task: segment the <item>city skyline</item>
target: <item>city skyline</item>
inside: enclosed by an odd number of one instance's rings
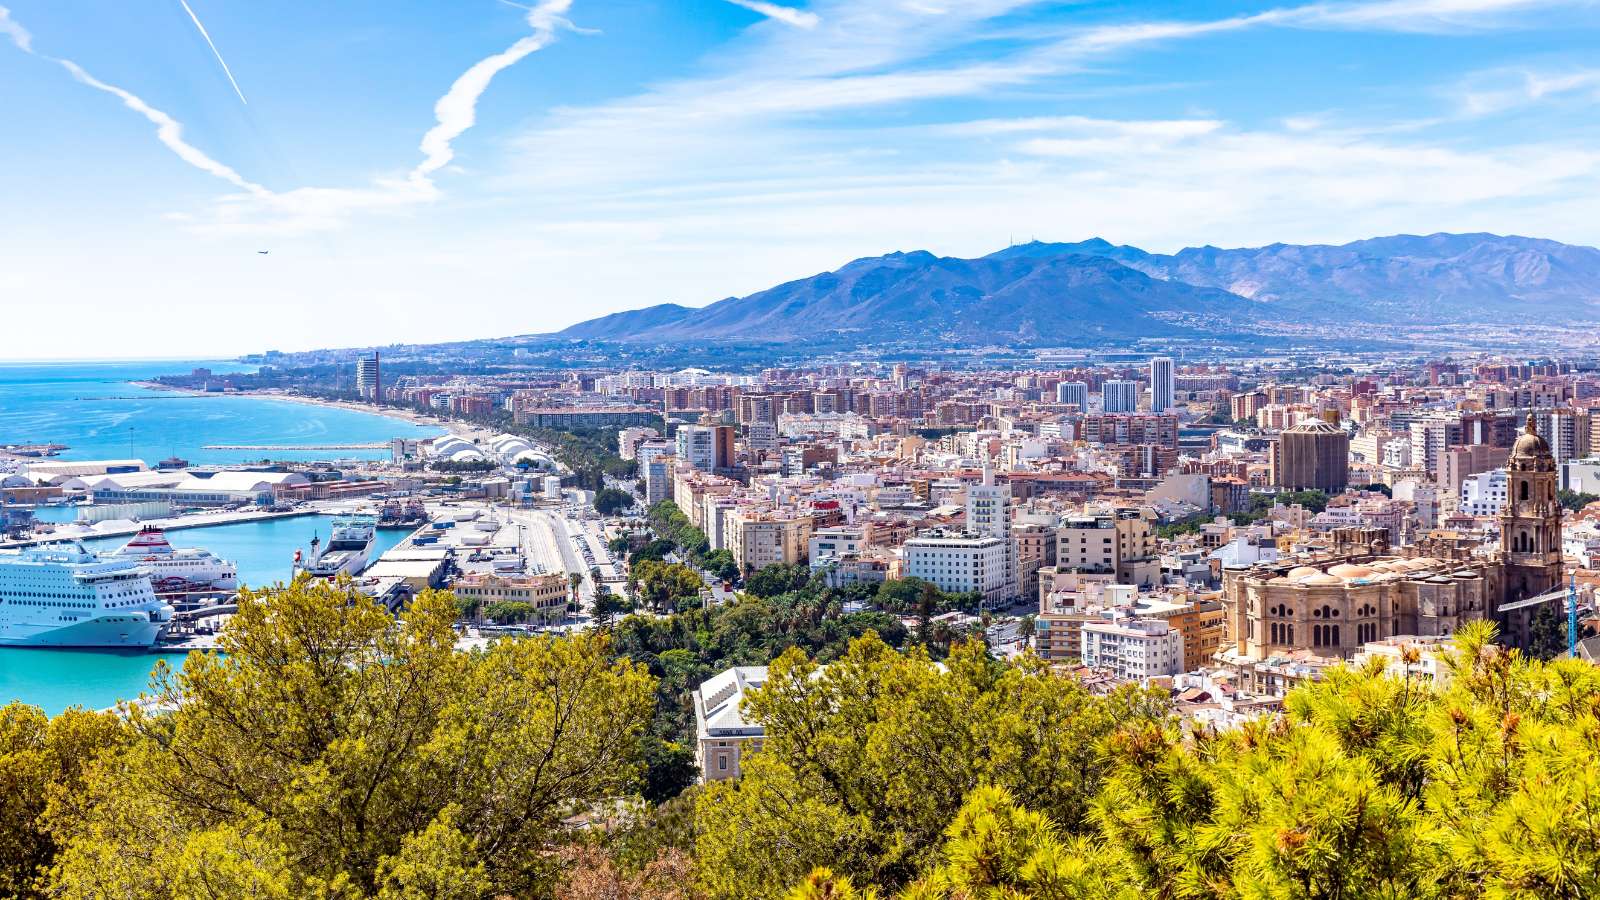
[[[318,9],[294,3],[267,8],[200,0],[129,10],[9,0],[0,15],[0,96],[13,126],[0,174],[8,258],[0,283],[14,329],[75,335],[7,349],[7,359],[173,357],[202,342],[208,355],[551,331],[596,315],[668,301],[699,306],[896,249],[974,256],[1025,239],[1076,240],[1097,235],[1163,252],[1202,243],[1337,242],[1397,232],[1486,230],[1600,245],[1600,231],[1587,216],[1600,170],[1592,144],[1600,71],[1585,59],[1595,31],[1585,3],[1530,0],[1402,0],[1293,4],[1108,4],[852,2],[537,3]],[[61,328],[79,318],[104,328]]]

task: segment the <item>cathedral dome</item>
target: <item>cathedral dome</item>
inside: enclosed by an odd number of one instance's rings
[[[1546,440],[1537,434],[1534,417],[1531,413],[1527,419],[1524,431],[1516,440],[1510,455],[1514,458],[1544,457],[1550,455],[1551,451]]]

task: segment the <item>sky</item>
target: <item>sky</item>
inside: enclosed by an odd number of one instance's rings
[[[1018,241],[1102,238],[1164,252],[1202,244],[1337,243],[1384,234],[1490,230],[1600,246],[1600,4],[1592,0],[1367,0],[1257,3],[976,0],[509,0],[274,2],[236,0],[0,0],[0,359],[186,357],[546,333],[598,315],[665,302],[699,306],[900,249],[976,257]]]

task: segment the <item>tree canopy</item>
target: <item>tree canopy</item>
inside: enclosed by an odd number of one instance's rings
[[[1225,900],[1236,898],[1494,898],[1498,900],[1593,897],[1600,889],[1600,668],[1579,660],[1537,661],[1492,645],[1492,626],[1476,622],[1459,633],[1437,684],[1412,673],[1415,651],[1406,651],[1399,675],[1378,660],[1360,668],[1338,668],[1289,694],[1283,714],[1229,730],[1189,727],[1157,715],[1132,716],[1096,736],[1096,782],[1078,785],[1095,793],[1086,810],[996,772],[976,779],[940,834],[884,841],[881,821],[912,829],[932,803],[901,809],[906,796],[892,779],[870,793],[855,792],[856,782],[824,774],[837,751],[863,750],[871,772],[874,743],[852,744],[852,736],[879,723],[859,714],[816,728],[836,708],[859,707],[829,693],[827,673],[813,687],[795,684],[792,665],[762,693],[759,716],[791,739],[751,758],[744,783],[707,790],[699,806],[706,835],[698,859],[700,882],[714,898],[771,893],[780,877],[792,877],[790,898],[898,896],[911,900],[974,898]],[[763,847],[730,833],[737,825],[756,827],[777,809],[808,838],[797,841],[783,825],[784,844]],[[916,767],[934,773],[964,772],[955,762],[972,758],[954,736]],[[758,862],[781,872],[757,887],[741,887],[728,877],[734,866]],[[857,687],[880,696],[904,689],[888,673]],[[897,734],[906,763],[917,757],[917,743]],[[1059,774],[1043,773],[1043,784],[1060,783]],[[914,874],[901,862],[917,858]]]
[[[61,897],[474,897],[547,891],[557,876],[546,851],[572,813],[632,792],[641,769],[639,738],[649,718],[654,683],[642,668],[610,658],[604,637],[502,641],[479,653],[455,651],[454,602],[447,594],[423,593],[399,621],[366,596],[335,586],[302,583],[271,595],[245,593],[221,640],[221,654],[196,654],[179,673],[157,664],[154,711],[128,706],[117,740],[101,740],[75,791],[71,772],[61,774],[43,821],[60,850],[46,878],[48,894]]]

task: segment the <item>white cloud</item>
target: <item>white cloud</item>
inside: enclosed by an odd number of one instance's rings
[[[0,34],[5,34],[17,47],[25,52],[32,53],[32,39],[30,33],[12,18],[8,9],[0,5]]]
[[[1474,74],[1453,91],[1461,113],[1469,117],[1492,115],[1558,98],[1574,96],[1600,102],[1600,68],[1580,68],[1557,71],[1545,71],[1529,68],[1503,68]]]
[[[807,11],[758,0],[726,0],[731,3],[775,20],[803,29],[815,28],[820,21],[820,17],[814,13]]]
[[[476,123],[476,105],[495,75],[546,46],[554,39],[556,30],[565,23],[564,15],[570,10],[572,0],[541,0],[528,10],[526,18],[534,33],[519,40],[506,50],[479,61],[458,77],[449,90],[435,104],[436,125],[423,136],[420,147],[425,159],[411,171],[410,180],[421,187],[433,188],[431,175],[449,164],[454,156],[452,142]]]
[[[126,107],[140,114],[155,126],[158,140],[187,164],[256,196],[264,196],[269,193],[266,189],[246,179],[233,169],[211,157],[185,140],[181,124],[162,110],[153,107],[137,96],[119,87],[98,80],[73,61],[59,58],[59,63],[79,82],[95,89],[119,97]]]

